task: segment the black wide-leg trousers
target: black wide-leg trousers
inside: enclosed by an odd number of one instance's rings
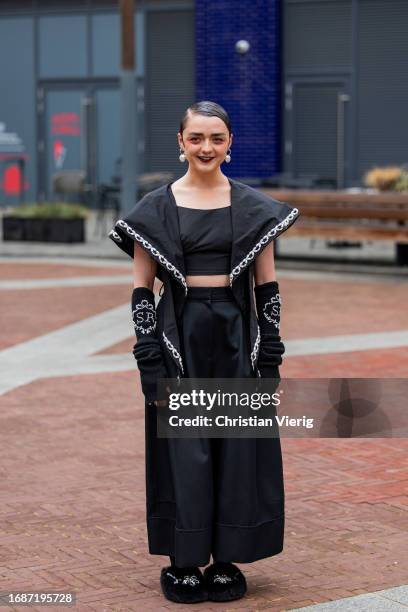
[[[152,554],[174,555],[177,566],[205,566],[212,555],[216,561],[244,563],[275,555],[282,551],[284,532],[284,492],[281,447],[279,438],[229,438],[157,439],[154,410],[148,413],[146,437],[147,498],[149,549]],[[186,378],[238,378],[253,377],[250,360],[249,336],[245,319],[229,287],[197,288],[190,286],[180,326]]]

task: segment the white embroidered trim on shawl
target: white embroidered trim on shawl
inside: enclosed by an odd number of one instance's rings
[[[124,220],[121,219],[116,222],[116,225],[122,228],[126,231],[128,235],[142,244],[152,255],[160,263],[165,266],[170,273],[184,286],[186,295],[188,291],[186,281],[183,275],[176,267],[172,264],[154,247],[148,241],[129,226]],[[110,232],[115,240],[118,234],[115,231],[114,233]]]
[[[177,350],[171,342],[167,337],[163,330],[162,335],[165,343],[167,347],[172,354],[174,358],[178,360],[182,373],[184,374],[184,371],[183,364],[181,356]]]
[[[259,351],[260,339],[260,328],[258,324],[257,327],[257,336],[254,345],[253,349],[250,356],[253,369],[255,370],[255,363],[256,363]]]
[[[259,251],[275,236],[281,233],[284,229],[288,227],[292,221],[299,213],[298,209],[294,208],[287,216],[286,218],[270,230],[260,240],[249,252],[243,259],[232,271],[230,275],[230,285],[232,285],[233,280],[249,265]]]
[[[121,242],[123,241],[119,234],[116,231],[112,230],[109,232],[109,236],[113,237],[117,242]]]

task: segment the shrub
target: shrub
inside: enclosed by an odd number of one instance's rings
[[[394,190],[398,181],[402,178],[403,170],[399,167],[391,166],[389,167],[376,167],[367,172],[364,177],[364,182],[366,186],[375,188],[381,191]]]
[[[407,192],[408,190],[408,172],[404,170],[400,178],[397,182],[395,186],[395,190],[399,192]]]
[[[10,214],[10,216],[29,218],[62,218],[66,219],[85,218],[89,216],[89,212],[88,208],[80,204],[59,202],[55,203],[49,202],[45,202],[40,204],[28,204],[15,207]]]

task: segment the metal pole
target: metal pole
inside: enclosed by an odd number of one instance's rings
[[[350,96],[339,91],[337,99],[337,189],[343,189],[345,181],[345,170],[344,165],[345,161],[344,157],[345,153],[345,103],[350,100]]]
[[[137,125],[136,114],[137,110],[136,101],[134,30],[134,0],[120,0],[121,26],[121,138],[122,172],[121,211],[122,215],[133,206],[136,200],[137,190],[137,177],[138,173],[137,162]]]

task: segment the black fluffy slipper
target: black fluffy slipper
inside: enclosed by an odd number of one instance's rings
[[[231,563],[221,562],[217,562],[205,568],[204,577],[208,593],[208,599],[212,601],[224,602],[242,598],[245,594],[247,590],[246,580],[243,574],[238,567]]]
[[[169,600],[178,603],[185,603],[190,604],[202,602],[208,600],[208,595],[203,575],[198,567],[180,568],[173,566],[162,568],[160,582],[164,596]]]

